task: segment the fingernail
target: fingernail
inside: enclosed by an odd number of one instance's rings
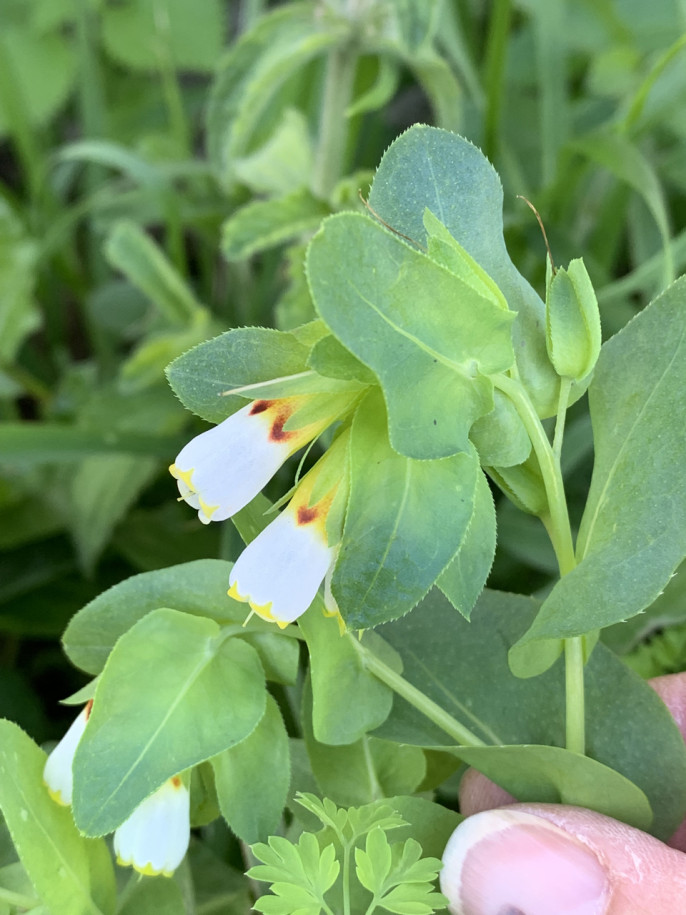
[[[456,915],[597,915],[605,913],[610,893],[610,883],[600,860],[590,849],[575,838],[544,819],[523,812],[507,810],[491,810],[467,818],[451,836],[443,856],[444,865],[440,875],[441,889],[450,901],[449,911]]]

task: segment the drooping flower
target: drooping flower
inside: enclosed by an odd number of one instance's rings
[[[73,791],[72,763],[79,742],[84,733],[93,703],[91,699],[72,723],[63,737],[50,754],[46,762],[43,773],[43,779],[53,800],[62,805],[67,806],[71,804]]]
[[[257,615],[283,628],[307,610],[327,574],[335,563],[342,527],[347,491],[347,477],[345,473],[348,435],[344,432],[300,483],[286,509],[247,546],[234,565],[229,578],[229,596],[248,603]],[[337,613],[337,606],[331,612]]]
[[[114,851],[120,865],[131,866],[142,874],[150,876],[161,875],[170,876],[181,862],[188,848],[190,837],[190,797],[188,789],[178,775],[168,780],[150,796],[143,801],[114,833]]]
[[[197,510],[200,520],[204,523],[228,519],[254,498],[289,456],[317,436],[353,402],[351,394],[333,395],[306,394],[278,399],[253,401],[215,427],[192,439],[181,451],[169,469],[176,479],[181,498]]]

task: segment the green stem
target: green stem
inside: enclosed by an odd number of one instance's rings
[[[39,899],[23,895],[4,888],[0,887],[0,900],[14,906],[29,910],[37,908],[40,903]]]
[[[343,843],[342,877],[343,909],[343,915],[350,915],[350,847],[348,843]]]
[[[461,745],[482,747],[487,745],[464,725],[449,714],[440,706],[411,684],[388,666],[356,639],[351,639],[351,643],[355,646],[361,656],[364,667],[370,672],[413,706],[431,721]]]
[[[560,414],[564,415],[569,392],[560,391],[557,428],[555,437],[559,453],[554,451],[526,391],[519,382],[500,374],[494,378],[494,384],[510,398],[527,430],[540,467],[547,495],[549,514],[547,518],[543,519],[555,552],[561,577],[567,574],[575,568],[576,560],[559,458],[563,434],[560,425]],[[585,711],[583,637],[565,639],[565,665],[566,743],[567,749],[581,754],[585,753]]]
[[[585,713],[583,636],[564,639],[565,667],[566,723],[566,749],[584,756],[585,750]]]
[[[564,489],[560,468],[549,441],[526,391],[521,384],[503,375],[493,377],[494,385],[510,398],[523,422],[531,440],[533,448],[539,463],[546,491],[550,516],[549,532],[558,562],[561,576],[565,575],[575,567],[576,563]]]
[[[332,50],[327,61],[325,81],[320,120],[318,145],[312,187],[315,194],[324,199],[328,198],[341,175],[345,156],[348,125],[345,113],[351,98],[357,62],[357,51],[351,41]]]
[[[499,126],[504,94],[504,80],[507,44],[510,29],[511,13],[511,0],[495,0],[489,22],[484,68],[484,80],[486,92],[486,109],[484,119],[484,152],[492,160],[496,157],[498,150]]]
[[[559,466],[567,411],[571,389],[572,380],[569,378],[562,378],[560,382],[560,388],[555,430],[552,449],[556,461]]]

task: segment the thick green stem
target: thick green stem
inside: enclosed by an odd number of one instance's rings
[[[357,61],[357,51],[351,41],[341,46],[333,49],[327,61],[326,73],[320,120],[318,145],[312,187],[314,193],[325,199],[329,197],[341,175],[344,162],[348,126],[345,112],[350,102]]]
[[[351,638],[351,643],[355,645],[362,657],[363,663],[366,669],[408,702],[442,730],[455,740],[458,745],[484,747],[488,745],[460,722],[449,714],[440,706],[411,684],[368,650],[357,640]]]
[[[549,513],[547,518],[543,519],[555,552],[561,577],[575,569],[576,561],[559,459],[562,440],[562,429],[555,435],[558,452],[554,451],[526,391],[519,382],[502,375],[494,377],[494,384],[510,398],[526,428],[539,464],[546,491]],[[585,753],[585,710],[583,636],[565,640],[566,745],[568,749],[581,754]],[[558,414],[558,426],[560,426],[560,410],[564,414],[569,393],[561,390]]]

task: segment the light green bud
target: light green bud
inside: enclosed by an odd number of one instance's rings
[[[596,296],[582,258],[571,260],[567,269],[561,268],[550,278],[546,299],[546,343],[548,355],[558,375],[579,382],[591,373],[599,356],[601,344],[601,331],[599,310]]]

